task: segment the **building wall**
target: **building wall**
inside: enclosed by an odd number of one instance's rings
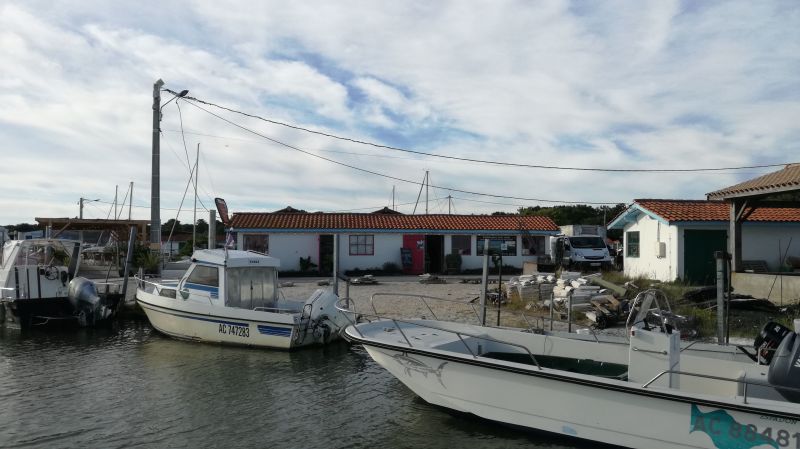
[[[401,250],[403,242],[402,234],[371,234],[367,233],[359,234],[354,233],[352,234],[342,234],[340,238],[339,258],[340,266],[340,272],[357,268],[363,269],[374,268],[382,268],[384,263],[389,262],[396,264],[398,267],[402,267],[401,262]],[[374,235],[374,255],[350,255],[349,244],[349,239],[350,235]]]
[[[341,234],[339,242],[339,268],[340,272],[357,269],[382,268],[384,263],[391,262],[402,268],[401,254],[400,250],[403,245],[403,234],[413,234],[413,232],[401,233],[355,233]],[[311,257],[312,262],[319,265],[319,234],[303,233],[268,233],[269,239],[269,255],[280,259],[281,264],[280,270],[300,270],[299,258]],[[374,239],[374,255],[350,255],[349,235],[372,235]],[[469,256],[462,256],[462,269],[482,269],[483,257],[477,255],[477,235],[471,235],[471,248]],[[503,261],[504,265],[511,265],[521,268],[524,261],[535,261],[537,256],[521,256],[522,248],[522,236],[516,236],[517,246],[517,256],[504,256]],[[243,249],[244,239],[244,234],[265,234],[243,230],[238,233],[237,240],[237,249]],[[449,254],[452,250],[452,235],[444,235],[444,255]],[[549,254],[549,245],[545,245],[545,253],[539,255]]]
[[[623,239],[625,251],[624,262],[624,275],[631,277],[643,277],[665,281],[671,281],[677,277],[678,263],[677,239],[678,241],[677,227],[667,225],[642,213],[636,221],[625,226]],[[629,257],[627,252],[629,247],[628,240],[628,232],[635,232],[639,232],[640,249],[638,257]],[[658,257],[656,242],[665,242],[665,257]]]
[[[625,226],[624,246],[628,248],[627,232],[639,230],[640,234],[640,255],[638,259],[628,257],[626,248],[624,264],[624,274],[631,277],[642,276],[663,281],[671,281],[683,277],[685,266],[685,253],[684,230],[729,230],[728,224],[715,223],[705,224],[701,223],[685,225],[666,225],[642,213],[636,222]],[[785,254],[791,239],[792,245],[789,249],[789,254],[800,254],[800,224],[778,223],[745,223],[742,228],[742,260],[765,260],[770,270],[777,270],[779,266],[778,246],[781,246],[781,255]],[[666,257],[662,259],[657,258],[655,244],[660,234],[661,242],[666,242]]]
[[[743,225],[742,236],[742,254],[744,260],[765,260],[770,270],[777,271],[780,265],[780,256],[784,256],[787,252],[787,246],[789,255],[800,256],[800,224],[778,223],[755,223]]]
[[[300,269],[300,264],[299,259],[309,257],[314,264],[319,264],[319,234],[294,233],[290,234],[273,233],[269,234],[268,249],[269,255],[277,258],[281,261],[280,270],[289,271],[295,271]],[[244,239],[240,238],[239,245],[243,245]]]

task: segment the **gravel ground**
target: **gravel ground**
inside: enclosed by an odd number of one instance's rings
[[[421,284],[416,277],[392,277],[390,278],[378,278],[378,284],[370,285],[350,285],[349,296],[354,301],[357,312],[366,315],[374,314],[372,303],[378,315],[396,318],[428,318],[477,324],[481,284],[462,283],[456,278],[447,279],[447,283],[439,284]],[[525,308],[502,306],[500,316],[500,326],[528,328],[528,323],[535,327],[545,326],[544,322],[538,318],[535,310],[525,310]],[[290,282],[294,285],[281,288],[282,294],[288,299],[307,299],[317,288],[328,288],[317,284],[318,279],[282,279],[282,283]],[[497,325],[497,309],[491,304],[491,309],[487,311],[487,323]],[[339,283],[339,297],[346,297],[346,288],[343,281]],[[567,323],[554,322],[554,330],[567,330]],[[419,297],[434,297],[442,300],[429,299],[423,302]],[[612,328],[603,332],[615,334],[619,331]],[[573,325],[573,331],[585,326]],[[490,284],[489,289],[496,288],[496,284]],[[524,309],[527,320],[521,316]]]

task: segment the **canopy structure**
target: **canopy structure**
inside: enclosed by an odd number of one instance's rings
[[[800,207],[800,195],[792,195],[800,193],[800,163],[794,163],[785,166],[783,169],[716,191],[707,194],[707,200],[717,200],[728,201],[730,205],[729,234],[729,250],[732,260],[732,271],[738,272],[742,270],[742,233],[741,228],[742,224],[758,207]]]
[[[52,228],[54,238],[60,233],[67,230],[78,231],[114,231],[122,239],[127,240],[130,227],[136,227],[140,240],[144,241],[148,241],[147,228],[150,224],[150,220],[116,220],[98,219],[60,218],[36,217],[35,220],[42,226],[46,226]]]

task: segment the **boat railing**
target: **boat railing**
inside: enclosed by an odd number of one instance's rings
[[[747,403],[748,393],[748,386],[753,386],[766,387],[772,389],[786,390],[800,393],[800,388],[787,386],[778,386],[770,384],[766,382],[754,380],[750,380],[745,377],[735,378],[726,377],[676,370],[664,370],[645,383],[641,388],[645,389],[665,375],[674,374],[720,381],[731,382],[738,384],[742,384],[743,388],[743,393],[742,397],[745,404]]]
[[[436,321],[439,321],[430,305],[426,303],[424,299],[431,299],[464,305],[461,301],[432,297],[424,295],[385,293],[374,293],[370,299],[371,307],[374,313],[358,313],[354,301],[348,301],[352,308],[348,308],[343,304],[350,298],[340,298],[335,305],[336,309],[341,311],[359,335],[363,338],[363,334],[356,324],[356,319],[350,317],[372,318],[376,320],[391,321],[403,337],[406,343],[410,348],[414,347],[411,341],[403,330],[399,323],[455,334],[473,358],[483,357],[480,353],[476,354],[463,337],[476,339],[519,348],[530,357],[536,367],[541,370],[541,366],[532,352],[524,345],[494,338],[484,335],[459,331],[429,324],[424,324],[406,319],[391,317],[379,314],[372,299],[377,296],[388,296],[411,297],[420,298]]]

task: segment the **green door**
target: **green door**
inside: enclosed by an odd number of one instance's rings
[[[697,285],[713,285],[716,281],[716,261],[714,255],[715,251],[727,251],[727,231],[723,230],[684,230],[684,281]]]

